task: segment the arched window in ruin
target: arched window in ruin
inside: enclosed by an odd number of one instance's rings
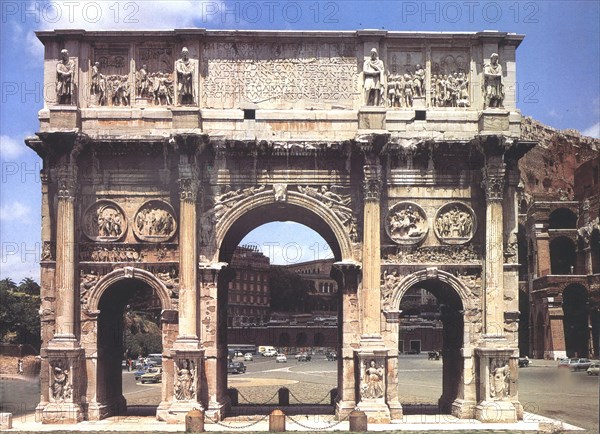
[[[278,346],[283,347],[288,347],[290,343],[290,338],[289,334],[284,332],[279,335],[278,342]]]
[[[574,212],[567,208],[558,208],[551,213],[549,217],[549,229],[576,229],[577,225],[577,216]]]
[[[557,275],[575,274],[576,256],[576,247],[574,242],[570,238],[564,237],[559,237],[551,241],[550,245],[551,267],[551,274]]]
[[[589,323],[589,306],[587,289],[584,286],[577,284],[567,286],[563,292],[563,307],[564,317],[563,321],[566,351],[568,357],[589,357],[590,334]]]

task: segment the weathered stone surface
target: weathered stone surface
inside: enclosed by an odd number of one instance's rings
[[[227,393],[227,286],[233,277],[228,264],[238,243],[249,229],[268,222],[292,220],[315,229],[329,243],[335,260],[333,275],[341,298],[337,415],[344,419],[357,405],[371,422],[385,422],[402,417],[397,377],[400,300],[411,287],[424,287],[443,299],[449,309],[442,317],[446,332],[461,331],[444,352],[444,390],[439,404],[462,417],[485,417],[485,399],[501,396],[517,408],[516,382],[507,396],[496,387],[494,397],[489,392],[493,379],[473,360],[476,347],[491,361],[506,349],[516,351],[514,314],[518,282],[512,257],[516,227],[517,161],[532,145],[520,141],[520,114],[516,111],[514,53],[523,36],[496,32],[450,34],[373,31],[345,32],[233,32],[195,29],[151,32],[37,32],[46,49],[45,85],[54,83],[62,45],[69,45],[68,70],[73,69],[71,94],[49,95],[39,115],[41,132],[27,143],[45,159],[43,194],[43,304],[42,397],[37,413],[63,417],[57,401],[67,401],[77,418],[100,419],[125,406],[119,386],[105,379],[119,376],[114,361],[122,355],[120,343],[102,341],[101,335],[116,335],[125,301],[113,295],[132,284],[151,290],[162,310],[164,384],[157,418],[180,423],[191,408],[202,407],[213,421],[223,418],[232,404]],[[54,368],[68,373],[80,354],[88,382],[68,387],[63,377],[53,377]],[[481,65],[497,52],[499,75],[483,89],[484,75]],[[115,86],[104,95],[103,86],[110,82]],[[82,98],[92,89],[94,98]]]

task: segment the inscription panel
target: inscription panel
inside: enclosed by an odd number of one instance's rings
[[[355,45],[346,43],[313,43],[208,43],[204,52],[207,68],[202,88],[202,98],[204,107],[221,109],[236,108],[244,104],[252,103],[261,108],[295,108],[303,106],[313,106],[328,107],[341,105],[352,109],[359,94],[357,88],[358,73]]]

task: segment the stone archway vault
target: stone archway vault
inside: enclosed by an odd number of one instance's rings
[[[175,318],[176,307],[171,298],[170,291],[158,277],[146,270],[133,267],[123,267],[112,271],[104,276],[90,289],[89,296],[83,307],[81,315],[81,328],[82,334],[81,341],[84,352],[87,376],[87,398],[88,403],[87,419],[92,420],[99,420],[120,413],[126,409],[126,402],[122,394],[121,387],[114,382],[122,383],[121,377],[115,373],[120,370],[121,354],[116,361],[115,355],[107,357],[101,345],[102,335],[107,319],[102,319],[102,300],[109,290],[117,285],[124,285],[131,283],[138,285],[143,285],[155,292],[161,304],[162,340],[163,354],[170,356],[170,344],[178,333]],[[170,357],[163,357],[163,385],[170,384],[173,368]],[[161,405],[170,399],[167,392],[171,389],[163,386],[161,397]],[[109,373],[115,371],[114,375]]]

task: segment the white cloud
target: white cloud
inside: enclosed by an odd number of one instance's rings
[[[23,203],[18,201],[14,201],[7,204],[3,204],[0,208],[0,220],[5,221],[13,221],[26,220],[29,216],[31,211],[30,207]]]
[[[18,157],[23,153],[25,149],[25,145],[22,140],[18,140],[14,138],[7,135],[0,135],[0,157],[4,160],[14,159]]]
[[[223,1],[191,1],[187,0],[163,1],[139,1],[123,0],[106,2],[102,1],[58,1],[30,2],[39,4],[39,15],[42,29],[50,29],[73,28],[91,30],[140,29],[154,29],[158,28],[167,29],[201,26],[212,21],[218,17],[223,9]]]
[[[600,138],[600,122],[599,122],[586,129],[581,132],[583,135],[592,137],[596,138]]]
[[[0,279],[9,278],[18,283],[25,278],[29,277],[39,282],[40,276],[40,269],[37,256],[30,253],[26,254],[18,251],[14,252],[11,251],[11,254],[3,254],[0,260]]]

